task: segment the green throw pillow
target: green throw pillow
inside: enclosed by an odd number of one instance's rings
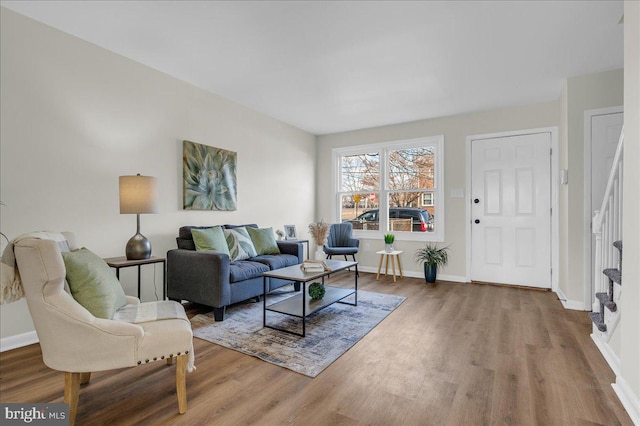
[[[272,228],[263,228],[259,229],[248,227],[246,227],[258,255],[275,254],[280,254],[280,251],[275,239],[275,236]]]
[[[74,252],[61,252],[65,264],[67,281],[68,281],[73,298],[97,318],[112,319],[115,312],[126,304],[125,294],[116,276],[104,260],[84,247]]]
[[[229,251],[223,230],[219,225],[211,228],[199,229],[191,229],[191,231],[196,248],[197,251],[213,251],[229,255]]]
[[[224,233],[229,251],[230,257],[232,261],[248,259],[257,256],[257,253],[252,241],[245,227],[237,227],[239,228],[224,229]]]

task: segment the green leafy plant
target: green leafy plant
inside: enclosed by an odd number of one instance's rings
[[[308,292],[310,297],[315,300],[320,299],[324,297],[326,291],[324,285],[318,282],[313,282],[313,283],[309,285],[309,287]]]
[[[395,236],[392,234],[385,234],[384,237],[385,244],[393,244],[394,240],[395,240]]]
[[[449,246],[438,248],[437,244],[427,243],[425,247],[416,250],[415,255],[415,260],[418,264],[425,263],[428,265],[434,266],[438,268],[445,266],[448,262],[448,254]]]

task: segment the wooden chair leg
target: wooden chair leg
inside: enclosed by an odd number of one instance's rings
[[[80,373],[80,383],[81,385],[85,384],[89,382],[91,377],[91,372],[88,372],[84,373]]]
[[[176,370],[176,391],[178,400],[179,412],[180,414],[184,414],[187,410],[186,378],[188,355],[186,354],[182,354],[177,357]]]
[[[174,364],[175,358],[174,356],[171,356],[167,357],[166,361],[167,365],[171,365]]]
[[[64,402],[69,404],[69,425],[72,426],[75,424],[75,420],[77,412],[79,397],[79,390],[81,379],[81,375],[84,373],[77,373],[65,372]]]

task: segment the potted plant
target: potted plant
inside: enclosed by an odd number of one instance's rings
[[[392,252],[394,249],[393,245],[395,238],[396,237],[392,234],[386,234],[384,235],[385,247],[385,251],[388,252]]]
[[[446,265],[448,261],[448,254],[449,246],[438,248],[436,244],[427,243],[425,247],[415,251],[415,259],[418,264],[423,263],[426,282],[431,283],[435,282],[438,268]]]

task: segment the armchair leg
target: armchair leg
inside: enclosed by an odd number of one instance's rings
[[[80,386],[89,382],[91,377],[91,372],[88,372],[84,373],[80,373]]]
[[[176,391],[178,400],[179,412],[180,414],[184,414],[187,410],[186,378],[187,365],[188,359],[188,354],[182,354],[177,357],[176,370]]]
[[[79,390],[81,379],[81,375],[86,373],[77,373],[65,372],[64,402],[69,404],[69,425],[72,426],[75,424],[75,420],[77,412],[79,397]]]

